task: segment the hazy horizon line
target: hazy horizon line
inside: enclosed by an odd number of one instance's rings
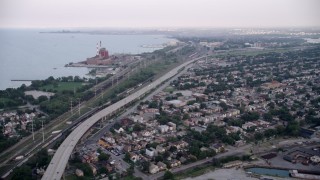
[[[305,29],[310,29],[314,28],[316,29],[320,29],[320,26],[215,26],[217,27],[211,26],[183,26],[179,27],[161,26],[147,27],[149,26],[143,27],[132,27],[128,26],[128,27],[111,26],[99,27],[100,26],[94,27],[84,27],[86,26],[80,27],[66,27],[63,26],[59,27],[0,27],[0,29],[57,29],[64,30],[73,29],[71,30],[80,29],[92,29],[99,30],[97,29],[104,30],[109,29],[124,30],[128,29],[141,30],[148,30],[171,29],[175,30],[184,29],[195,29],[199,30],[216,29],[291,29],[296,29],[300,28]]]

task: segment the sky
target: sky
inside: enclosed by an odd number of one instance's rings
[[[320,27],[320,0],[0,0],[0,28],[53,28],[92,27],[140,28],[165,27],[171,28],[192,27],[211,28],[218,27],[296,27],[305,26]]]

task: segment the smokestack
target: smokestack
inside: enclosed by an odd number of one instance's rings
[[[99,55],[99,47],[97,42],[97,51],[96,55]]]

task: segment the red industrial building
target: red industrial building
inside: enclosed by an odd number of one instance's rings
[[[109,54],[107,50],[105,49],[107,48],[100,48],[99,53],[99,58],[102,59],[108,59],[109,58]]]

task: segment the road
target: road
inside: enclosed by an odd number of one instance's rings
[[[81,124],[73,131],[70,134],[63,142],[58,149],[52,159],[45,173],[42,178],[45,180],[50,179],[60,180],[64,172],[64,170],[71,154],[75,146],[80,139],[95,123],[104,118],[112,114],[117,112],[120,108],[124,107],[128,104],[137,99],[143,96],[150,91],[155,88],[168,79],[172,77],[178,73],[181,68],[185,67],[191,63],[195,61],[205,57],[206,56],[202,56],[191,60],[186,62],[170,71],[147,86],[134,93],[119,101],[100,111],[89,118]]]

